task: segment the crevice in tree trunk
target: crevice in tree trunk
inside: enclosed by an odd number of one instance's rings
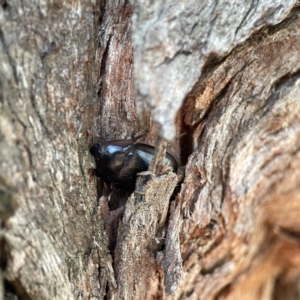
[[[31,300],[31,297],[27,294],[25,289],[22,287],[21,282],[16,280],[11,282],[4,280],[4,300]]]

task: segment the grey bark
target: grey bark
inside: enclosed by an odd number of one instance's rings
[[[136,99],[139,108],[144,107],[152,110],[154,119],[160,126],[160,132],[163,137],[170,140],[175,136],[174,124],[176,115],[184,99],[201,75],[202,67],[210,56],[222,57],[236,46],[244,41],[252,34],[266,24],[275,24],[284,19],[296,2],[295,0],[287,1],[227,1],[179,1],[132,1],[134,7],[133,20],[134,69],[135,77]]]
[[[49,2],[41,1],[0,1],[0,253],[0,300],[2,288],[7,299],[102,299],[172,299],[298,299],[300,271],[299,232],[300,158],[299,85],[300,13],[295,1],[217,2],[164,2],[89,1],[77,2],[71,1]],[[136,110],[150,112],[154,121],[143,141],[154,145],[159,132],[167,139],[184,132],[188,133],[170,145],[169,150],[186,168],[180,193],[169,202],[178,178],[167,170],[153,167],[151,172],[140,177],[136,192],[131,195],[112,189],[92,176],[90,170],[94,166],[87,150],[92,142],[101,139],[125,138],[144,128]]]

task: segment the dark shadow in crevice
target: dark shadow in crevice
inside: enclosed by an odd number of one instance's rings
[[[271,110],[271,109],[277,102],[278,97],[283,97],[285,92],[287,92],[290,87],[294,86],[296,81],[300,78],[300,70],[295,71],[297,72],[292,73],[288,73],[281,77],[276,80],[273,84],[273,90],[275,91],[265,102],[263,106],[259,108],[259,110],[254,112],[253,115],[260,115],[260,119],[261,118],[268,114]]]
[[[8,9],[9,6],[7,2],[8,1],[4,1],[2,4],[2,6],[3,10]]]
[[[21,284],[19,280],[12,281],[12,282],[5,280],[4,281],[4,300],[31,300],[32,298],[27,294],[25,290]]]
[[[4,280],[3,285],[4,289],[3,293],[4,295],[4,300],[31,300],[31,299],[25,290],[25,289],[22,285],[19,279],[17,279],[13,281],[9,281],[5,279]],[[5,239],[1,237],[0,242],[0,269],[4,271],[6,270],[9,256],[9,247]]]
[[[229,284],[228,284],[223,287],[221,289],[218,293],[214,298],[216,300],[221,299],[225,299],[229,293],[231,289],[231,285]]]
[[[187,125],[184,122],[184,117],[182,113],[182,111],[180,111],[182,120],[181,124],[182,124],[180,132],[182,136],[181,137],[179,141],[180,147],[180,157],[181,163],[182,165],[186,165],[188,161],[189,156],[192,154],[193,150],[193,139],[194,127]]]

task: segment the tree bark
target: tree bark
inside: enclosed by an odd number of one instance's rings
[[[52,2],[41,1],[0,1],[0,145],[0,299],[262,299],[291,300],[300,298],[300,104],[300,61],[300,10],[295,1],[226,2],[164,1],[64,1]],[[168,149],[182,166],[177,178],[169,169],[153,168],[138,179],[136,190],[132,195],[93,177],[93,161],[88,151],[94,141],[128,138],[146,127],[145,119],[150,117],[149,132],[141,141],[157,146],[159,156],[164,152],[159,135],[167,139],[186,134],[169,144]]]

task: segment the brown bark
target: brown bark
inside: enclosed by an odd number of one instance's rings
[[[49,2],[40,0],[18,3],[0,0],[0,145],[0,298],[14,299],[138,299],[299,299],[300,261],[300,198],[300,149],[299,93],[300,10],[296,7],[290,11],[295,1],[262,1],[256,4],[233,1],[227,7],[222,0],[215,3],[191,1],[181,2],[139,1],[119,1]],[[93,163],[87,149],[94,140],[127,138],[145,128],[145,124],[138,119],[136,105],[140,111],[146,109],[158,126],[150,124],[150,132],[142,140],[155,146],[159,131],[166,139],[187,132],[180,139],[170,144],[168,149],[185,168],[181,190],[173,192],[178,178],[168,170],[147,173],[140,177],[136,191],[131,195],[90,176]]]
[[[97,29],[100,13],[100,3],[85,1],[84,5],[70,1],[55,2],[41,1],[36,2],[28,1],[17,2],[1,1],[1,40],[0,45],[1,71],[1,109],[1,205],[5,216],[1,225],[1,258],[6,296],[10,293],[17,294],[20,299],[63,299],[103,297],[109,277],[112,261],[107,247],[108,242],[103,229],[104,225],[98,209],[95,190],[87,180],[87,168],[90,163],[84,133],[96,121],[86,116],[91,115],[91,107],[95,101],[94,90],[97,69],[95,63]],[[8,219],[8,207],[3,201],[3,195],[18,203],[19,208],[15,210],[15,214]],[[95,244],[101,245],[96,249]]]
[[[193,286],[188,299],[297,299],[299,295],[299,249],[299,216],[300,212],[299,199],[299,152],[300,148],[299,95],[299,36],[297,32],[300,25],[299,10],[294,10],[286,21],[275,27],[269,28],[255,35],[243,45],[237,48],[224,60],[205,74],[185,104],[186,114],[184,121],[194,126],[194,141],[199,149],[190,156],[186,171],[187,175],[182,191],[182,204],[191,216],[184,221],[181,233],[182,243],[182,253],[187,274],[182,285],[184,291],[177,290],[175,299],[185,292],[186,286]],[[282,281],[289,285],[289,297],[278,287]],[[204,115],[205,123],[200,121]]]

